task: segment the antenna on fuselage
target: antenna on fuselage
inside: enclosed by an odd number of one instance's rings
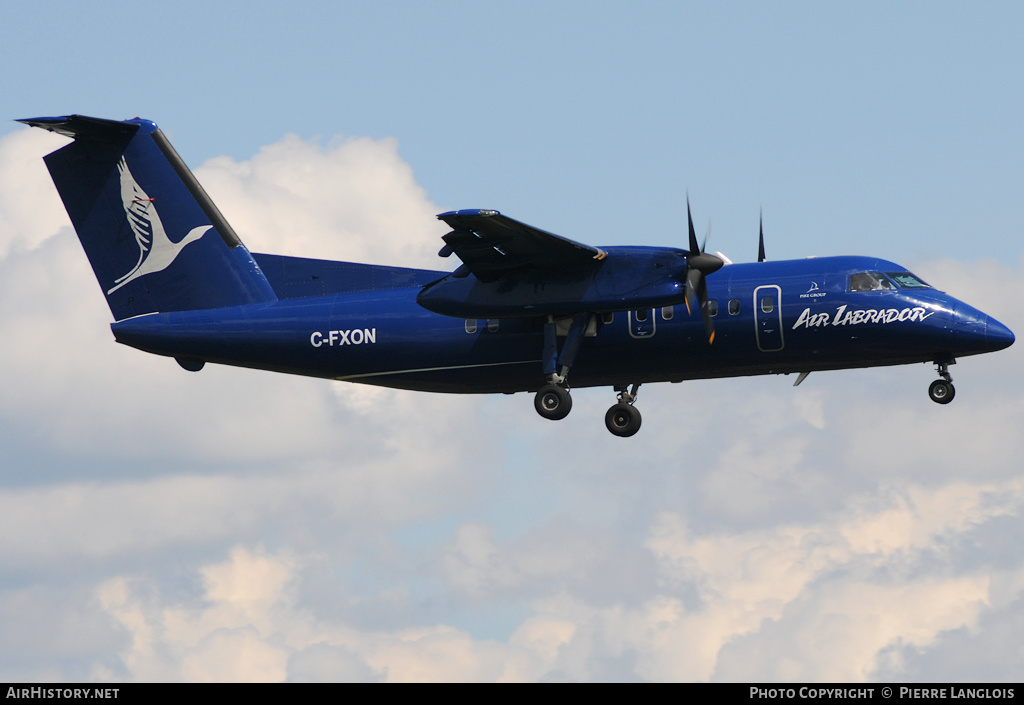
[[[762,262],[766,259],[764,246],[763,223],[763,207],[760,212],[759,225],[759,241],[758,262]]]

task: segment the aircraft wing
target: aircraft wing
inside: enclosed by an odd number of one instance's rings
[[[607,256],[604,251],[533,227],[505,216],[494,210],[473,209],[448,212],[436,216],[454,229],[443,237],[446,245],[438,254],[445,257],[455,253],[478,279],[487,282],[513,270],[526,269],[551,271],[581,267],[602,260]]]

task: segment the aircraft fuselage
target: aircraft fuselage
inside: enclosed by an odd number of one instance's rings
[[[534,407],[542,418],[559,421],[571,411],[570,387],[613,386],[618,402],[605,414],[606,427],[618,437],[634,436],[642,421],[635,403],[641,383],[764,374],[800,373],[860,367],[934,361],[940,378],[928,388],[933,401],[946,405],[955,394],[948,368],[957,357],[1002,349],[1014,342],[1013,334],[999,322],[925,283],[895,263],[861,256],[765,262],[762,229],[757,263],[735,265],[698,245],[687,201],[688,248],[621,246],[599,248],[547,232],[489,209],[450,210],[437,216],[451,227],[439,256],[456,255],[462,263],[453,273],[250,253],[156,124],[139,118],[123,121],[68,115],[22,120],[74,140],[44,158],[115,319],[112,329],[118,342],[175,359],[187,370],[198,371],[208,362],[421,391],[468,393],[535,391]]]
[[[1013,343],[1013,335],[1004,325],[949,295],[929,287],[903,288],[892,279],[887,289],[850,291],[850,277],[862,272],[905,273],[905,268],[884,260],[861,257],[834,257],[727,265],[708,279],[708,298],[714,307],[715,343],[708,344],[700,312],[688,313],[685,305],[633,309],[600,315],[582,343],[570,379],[574,387],[607,386],[720,377],[801,372],[924,362],[951,362],[957,357],[1001,349]],[[541,356],[544,338],[542,318],[463,319],[429,312],[416,302],[424,281],[446,276],[447,272],[409,271],[412,285],[311,296],[224,308],[148,314],[112,324],[117,341],[149,352],[195,362],[203,361],[413,390],[461,393],[505,393],[536,390],[544,384]]]

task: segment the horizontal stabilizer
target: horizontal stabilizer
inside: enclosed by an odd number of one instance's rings
[[[127,139],[133,136],[139,129],[139,125],[131,122],[117,121],[78,115],[30,118],[17,121],[30,126],[37,127],[68,137],[73,138],[84,137],[88,138],[111,139],[119,136]]]

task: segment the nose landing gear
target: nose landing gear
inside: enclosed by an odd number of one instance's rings
[[[944,362],[936,362],[937,373],[943,378],[933,381],[929,387],[928,394],[932,401],[941,404],[947,404],[951,402],[955,395],[955,389],[952,383],[952,378],[948,371],[948,363]]]

